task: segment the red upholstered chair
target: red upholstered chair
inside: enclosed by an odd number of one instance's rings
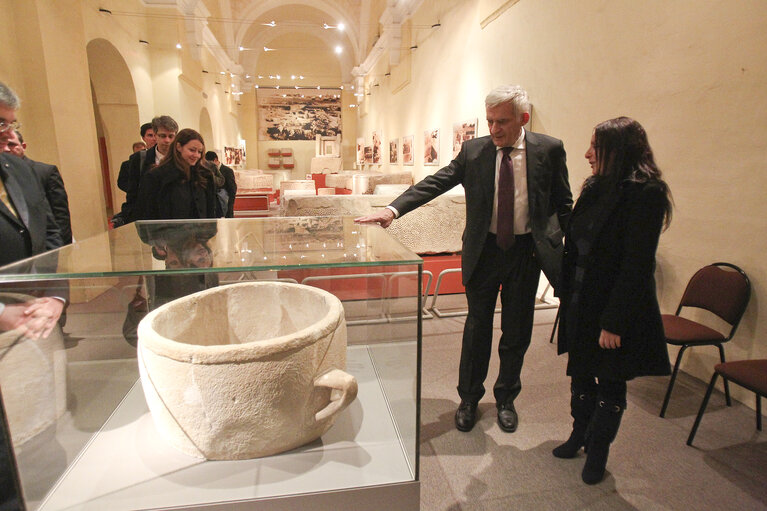
[[[749,301],[751,290],[750,282],[744,271],[738,267],[728,263],[718,262],[707,266],[697,271],[690,280],[674,315],[662,315],[663,324],[667,343],[680,347],[659,417],[664,417],[679,368],[682,357],[686,349],[691,347],[709,345],[718,347],[721,363],[725,362],[724,344],[733,337]],[[694,307],[710,311],[730,325],[730,331],[727,335],[707,326],[680,316],[683,307]],[[731,405],[728,382],[725,378],[725,393],[727,406]]]
[[[756,401],[756,424],[757,430],[762,431],[761,397],[767,397],[767,359],[760,359],[720,363],[715,366],[713,375],[693,426],[687,441],[687,445],[691,445],[713,390],[717,378],[720,374],[725,382],[730,381],[755,393]]]

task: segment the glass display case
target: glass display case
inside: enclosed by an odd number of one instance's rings
[[[66,311],[50,336],[32,340],[19,329],[0,332],[0,389],[5,419],[5,435],[0,434],[0,470],[16,481],[27,510],[250,509],[390,509],[394,498],[399,510],[419,509],[418,458],[422,290],[422,260],[377,226],[356,225],[351,217],[283,217],[133,223],[0,269],[0,300],[4,305],[23,304],[44,296],[67,300]],[[339,414],[333,426],[316,441],[273,456],[235,461],[210,461],[184,454],[167,444],[155,428],[141,387],[136,352],[138,323],[149,311],[188,294],[220,286],[249,281],[283,281],[321,288],[341,299],[347,324],[346,370],[358,380],[358,398]],[[248,315],[248,304],[240,304],[239,314]]]

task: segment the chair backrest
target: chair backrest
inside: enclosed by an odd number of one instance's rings
[[[733,335],[750,299],[751,289],[750,281],[745,272],[734,264],[719,262],[704,267],[696,272],[690,280],[681,299],[677,313],[678,314],[682,307],[695,307],[707,310],[715,314],[732,326],[730,337]]]

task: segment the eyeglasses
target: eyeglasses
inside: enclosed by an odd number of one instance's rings
[[[4,120],[0,120],[0,133],[4,133],[10,130],[18,131],[21,127],[21,123],[17,121],[13,121],[9,122]]]

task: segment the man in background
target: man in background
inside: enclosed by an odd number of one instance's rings
[[[223,212],[225,217],[232,218],[233,216],[235,198],[237,190],[237,186],[233,169],[221,163],[218,158],[217,153],[213,151],[207,151],[205,155],[205,159],[215,165],[224,177],[225,181],[223,188],[227,194],[227,204],[225,210]]]
[[[145,142],[141,141],[137,142],[135,142],[132,147],[133,153],[135,153],[142,150],[146,150],[147,148]],[[128,159],[123,164],[129,163]],[[121,172],[122,170],[122,165],[121,167]]]
[[[144,151],[139,151],[130,156],[127,167],[121,169],[118,179],[118,187],[126,193],[126,199],[119,213],[113,217],[112,222],[115,228],[134,221],[133,212],[141,178],[147,171],[156,166],[169,151],[178,129],[178,124],[170,116],[164,115],[153,118],[151,125],[152,139],[147,143],[149,130],[142,125],[142,137],[147,144],[148,149]]]
[[[72,243],[72,234],[70,214],[67,193],[62,178],[58,169],[55,165],[48,164],[29,159],[26,155],[27,145],[24,141],[22,134],[17,130],[9,130],[7,143],[5,151],[14,154],[28,163],[31,167],[40,183],[60,231],[60,235],[64,245]]]
[[[140,135],[145,144],[145,149],[149,149],[155,145],[156,143],[155,131],[154,130],[151,122],[140,125]]]

